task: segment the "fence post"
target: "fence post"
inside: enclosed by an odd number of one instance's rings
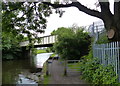
[[[67,76],[67,60],[65,60],[65,66],[64,71],[64,75]]]
[[[115,67],[114,68],[117,76],[118,73],[117,72],[117,54],[116,56],[117,53],[117,49],[116,51],[117,47],[115,42],[114,42],[112,47],[113,49],[112,53],[114,54],[112,56],[114,60],[114,65]]]
[[[49,70],[48,63],[48,59],[46,62],[46,73],[47,77],[49,74]]]
[[[118,55],[117,57],[118,61],[118,79],[120,83],[120,42],[117,42],[117,47],[118,47],[117,51]]]

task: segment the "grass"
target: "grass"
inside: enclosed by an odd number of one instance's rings
[[[40,49],[42,50],[37,50],[36,53],[38,54],[43,53],[47,53],[46,50]]]
[[[43,84],[49,84],[49,76],[46,76],[45,74]]]
[[[80,71],[80,63],[68,63],[68,67],[71,69],[77,69],[75,70]]]
[[[52,54],[51,57],[53,57],[57,54]]]
[[[54,56],[55,57],[56,54],[53,53],[50,57],[51,60]]]
[[[47,64],[45,63],[43,67],[43,75],[44,77],[43,84],[49,84],[49,75],[46,75],[47,68]]]

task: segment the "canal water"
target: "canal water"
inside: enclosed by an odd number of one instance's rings
[[[41,69],[43,66],[43,65],[50,56],[52,53],[41,53],[43,54],[39,54],[34,57],[30,58],[32,59],[20,60],[4,61],[2,63],[2,84],[17,84],[15,85],[20,84],[33,84],[35,85],[36,84],[37,86],[38,82],[37,82],[39,78],[38,79],[37,74],[39,75],[41,71]]]

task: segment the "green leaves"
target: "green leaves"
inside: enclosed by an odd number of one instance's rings
[[[96,84],[102,84],[100,83],[105,84],[115,84],[117,80],[117,78],[118,78],[113,70],[113,67],[112,69],[110,65],[106,67],[102,66],[104,65],[99,65],[99,68],[95,70],[95,74],[93,76],[93,81],[92,82]],[[98,79],[99,77],[99,81]]]
[[[104,65],[99,64],[99,60],[96,58],[90,58],[92,59],[84,60],[81,62],[80,63],[80,69],[82,73],[82,78],[91,83],[96,85],[109,84],[117,84],[117,79],[118,77],[114,71],[113,66],[109,65],[105,67]]]
[[[71,28],[67,28],[61,27],[63,28],[58,28],[58,30],[52,32],[53,35],[58,35],[57,39],[59,40],[55,43],[54,47],[57,53],[60,54],[61,57],[65,59],[65,58],[70,59],[80,59],[80,57],[87,54],[88,52],[88,47],[90,43],[90,38],[88,38],[88,34],[84,32],[83,31],[79,26],[78,29],[74,30]],[[85,39],[87,38],[88,40]]]
[[[37,37],[35,36],[39,33],[45,32],[44,31],[44,30],[46,27],[46,21],[47,23],[46,17],[48,17],[52,12],[50,7],[40,2],[4,2],[3,0],[2,4],[3,8],[2,6],[2,22],[3,30],[8,32],[12,32],[13,30],[17,30],[15,31],[22,34],[27,34],[25,35],[31,34],[32,36],[30,37],[35,38]],[[34,32],[34,36],[33,34]]]
[[[46,21],[47,23],[46,17],[48,17],[52,12],[50,7],[46,5],[41,3],[42,2],[11,2],[3,1],[2,4],[2,32],[2,45],[3,55],[7,60],[8,58],[13,59],[11,55],[14,55],[12,56],[16,57],[18,51],[18,53],[20,52],[19,46],[19,42],[26,40],[29,40],[31,42],[33,41],[34,43],[38,38],[38,42],[39,40],[38,34],[41,33],[43,33],[46,28]],[[32,43],[30,43],[29,47],[30,46],[33,46]],[[25,34],[27,37],[24,39]],[[18,48],[19,50],[17,50]]]
[[[19,47],[19,43],[23,37],[21,36],[23,35],[17,35],[17,36],[14,34],[10,32],[4,32],[3,30],[2,35],[2,58],[5,59],[14,59],[15,56],[15,58],[20,56],[20,52],[21,52]]]
[[[12,54],[6,54],[3,56],[3,60],[4,59],[10,60],[14,58]]]

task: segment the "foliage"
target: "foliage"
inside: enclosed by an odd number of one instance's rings
[[[36,53],[38,54],[42,53],[46,53],[46,50],[37,50]]]
[[[40,78],[44,78],[42,82],[43,84],[49,84],[50,79],[50,75],[48,75],[46,74],[47,70],[47,63],[44,63],[42,71],[44,73],[40,76],[44,76]],[[47,85],[45,85],[45,86],[46,86]]]
[[[91,83],[94,84],[99,85],[97,86],[104,84],[117,84],[117,80],[118,76],[116,74],[114,70],[114,67],[112,65],[108,65],[106,66],[102,64],[101,65],[98,58],[94,58],[93,55],[92,47],[90,45],[90,49],[89,54],[82,57],[81,62],[78,63],[79,67],[80,65],[80,70],[82,73],[82,78]]]
[[[54,48],[53,47],[49,47],[45,50],[48,52],[55,52]]]
[[[78,62],[74,63],[67,63],[69,68],[72,69],[73,69],[79,72],[80,70],[80,63]]]
[[[2,12],[1,10],[2,16],[2,46],[1,50],[3,51],[3,58],[6,59],[14,59],[14,57],[22,56],[21,55],[21,50],[19,44],[19,42],[27,40],[32,41],[36,41],[34,40],[35,38],[39,39],[38,35],[37,34],[44,32],[44,30],[46,27],[46,17],[48,17],[52,12],[51,13],[51,8],[46,5],[41,3],[42,2],[11,2],[3,1],[2,4]],[[26,36],[28,37],[23,37]]]
[[[49,83],[50,79],[49,81],[50,76],[44,76],[43,84],[49,84]]]
[[[39,54],[43,53],[47,53],[46,50],[42,49],[31,48],[32,52],[32,54],[36,55]]]
[[[52,58],[56,56],[56,54],[53,54],[49,57]]]
[[[91,49],[89,53],[89,54],[85,56],[83,56],[80,62],[72,64],[68,67],[72,68],[76,68],[76,70],[78,70],[82,72],[82,74],[81,78],[85,80],[90,83],[92,83],[93,86],[94,84],[99,86],[99,85],[101,86],[103,84],[118,84],[117,81],[118,83],[117,79],[118,77],[114,71],[114,67],[111,65],[106,66],[102,65],[99,63],[99,59],[97,58],[93,58]]]
[[[57,40],[59,40],[55,43],[54,48],[56,52],[57,53],[61,56],[60,57],[68,59],[80,59],[80,57],[87,54],[88,52],[88,47],[90,43],[90,36],[89,38],[88,33],[84,32],[82,28],[78,27],[75,31],[74,28],[67,28],[61,27],[63,28],[58,28],[58,29],[57,31],[53,31],[52,35],[53,34],[54,35],[58,35]]]
[[[95,43],[99,44],[108,43],[109,41],[105,33],[101,33],[103,34],[100,34],[98,41]]]
[[[37,35],[38,33],[42,33],[46,27],[46,17],[48,17],[52,12],[51,13],[51,8],[46,5],[41,3],[42,2],[4,2],[3,0],[2,5],[2,22],[3,32],[4,30],[8,32],[13,32],[13,34],[15,33],[19,34],[17,33],[24,35],[22,34],[26,34],[27,35],[29,39],[33,37],[38,38]]]
[[[91,83],[99,85],[104,84],[116,84],[117,82],[118,75],[117,77],[116,74],[114,71],[114,70],[113,66],[110,65],[106,66],[99,64],[99,60],[96,58],[92,58],[90,59],[84,60],[81,62],[80,63],[80,71],[82,71],[82,78]]]
[[[3,59],[14,59],[14,57],[17,58],[21,55],[21,50],[19,46],[19,42],[22,37],[21,35],[17,35],[17,36],[13,34],[10,32],[11,33],[6,32],[2,32],[2,53],[3,57],[2,55]]]

